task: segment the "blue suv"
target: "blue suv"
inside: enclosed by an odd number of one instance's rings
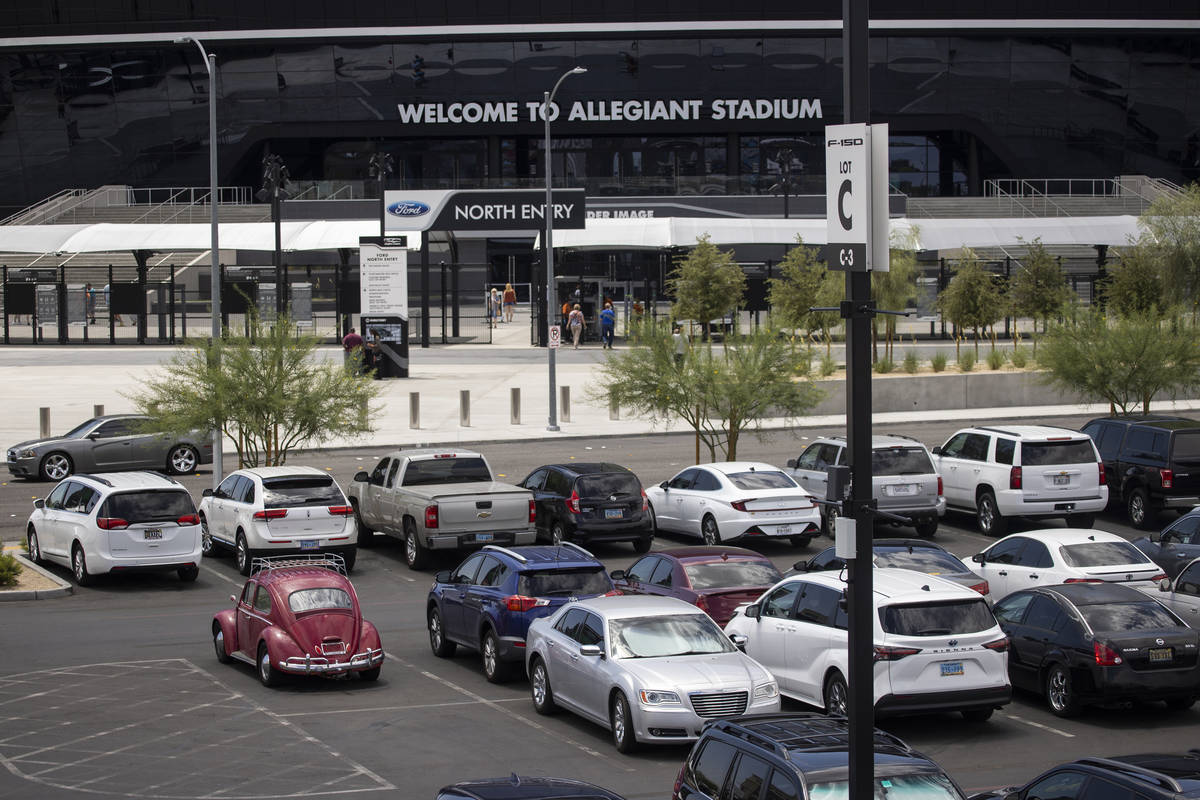
[[[503,682],[514,676],[524,663],[527,629],[534,619],[550,615],[567,602],[617,592],[602,563],[586,550],[571,542],[556,546],[531,546],[510,548],[488,545],[470,556],[456,568],[437,573],[427,602],[427,619],[431,648],[436,657],[452,657],[459,644],[481,652],[486,677],[493,683]]]

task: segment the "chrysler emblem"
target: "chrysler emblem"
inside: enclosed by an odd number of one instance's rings
[[[1165,643],[1164,639],[1160,638],[1156,638],[1155,643],[1160,646],[1164,645]]]
[[[485,519],[492,517],[492,512],[487,510],[477,511],[477,518]]]

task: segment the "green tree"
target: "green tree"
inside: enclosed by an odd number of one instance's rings
[[[1148,314],[1153,312],[1162,316],[1171,305],[1178,305],[1178,297],[1169,303],[1165,293],[1158,247],[1143,237],[1118,251],[1117,261],[1111,266],[1107,283],[1103,288],[1107,306],[1112,313],[1123,316]]]
[[[721,251],[706,234],[698,238],[696,246],[684,257],[677,260],[674,268],[667,281],[668,292],[674,299],[672,313],[676,319],[696,320],[700,323],[704,341],[708,340],[708,322],[740,307],[743,303],[745,291],[745,273],[734,259],[732,251]]]
[[[802,328],[811,339],[818,330],[828,353],[831,348],[831,330],[840,324],[839,312],[818,311],[810,310],[816,307],[837,307],[844,292],[842,275],[829,270],[824,262],[817,259],[817,249],[805,246],[801,237],[797,236],[797,245],[790,249],[780,265],[780,277],[771,279],[769,286],[769,297],[772,324],[787,329]]]
[[[256,318],[252,324],[252,337],[225,336],[215,341],[194,340],[165,364],[162,374],[147,381],[142,390],[131,397],[140,412],[150,417],[147,427],[170,432],[216,429],[236,442],[239,466],[265,466],[285,464],[289,451],[302,445],[373,431],[369,406],[380,390],[371,377],[337,363],[313,359],[320,338],[300,332],[289,318],[281,317],[267,323]]]
[[[1138,219],[1139,227],[1151,236],[1162,266],[1163,280],[1175,297],[1184,298],[1190,312],[1195,318],[1200,305],[1200,185],[1191,184],[1178,193],[1165,194],[1158,197]]]
[[[1013,313],[1018,316],[1028,316],[1034,320],[1033,350],[1036,356],[1038,343],[1037,334],[1037,324],[1040,318],[1044,330],[1048,327],[1049,319],[1060,317],[1073,295],[1058,262],[1049,253],[1038,237],[1027,245],[1027,255],[1018,265],[1016,272],[1012,275],[1009,287],[1009,296]]]
[[[918,232],[914,229],[909,236],[893,239],[889,254],[889,268],[887,272],[875,271],[871,272],[871,289],[877,308],[887,310],[905,310],[909,300],[915,296],[918,273],[915,245]],[[897,316],[888,314],[882,317],[885,336],[885,359],[894,360],[894,343],[896,336]],[[877,327],[880,317],[872,319],[872,333],[874,356],[877,361]]]
[[[677,418],[685,421],[708,449],[711,460],[736,460],[740,436],[749,430],[761,435],[761,421],[769,415],[792,418],[811,410],[822,395],[806,374],[808,355],[798,350],[776,332],[765,328],[729,337],[721,348],[702,344],[690,348],[681,363],[676,363],[670,330],[665,326],[646,323],[635,347],[608,355],[596,393],[603,398],[651,419],[655,424]]]
[[[1039,363],[1046,369],[1046,381],[1052,385],[1080,393],[1086,398],[1108,402],[1113,413],[1132,413],[1139,404],[1143,413],[1149,413],[1152,399],[1164,394],[1173,398],[1180,392],[1200,385],[1200,346],[1195,341],[1194,332],[1178,324],[1177,320],[1163,321],[1155,311],[1110,319],[1094,311],[1084,315],[1074,323],[1057,324],[1045,335]]]
[[[946,319],[961,329],[972,329],[974,333],[974,344],[976,358],[979,351],[979,332],[1004,317],[1006,305],[1005,293],[993,276],[982,264],[970,248],[963,248],[961,257],[952,279],[938,299],[938,305]]]

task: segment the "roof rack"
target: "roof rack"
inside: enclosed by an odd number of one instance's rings
[[[497,545],[485,545],[481,550],[488,550],[502,553],[522,563],[527,563],[527,558],[521,554],[509,548]]]
[[[596,558],[593,554],[576,543],[565,541],[560,544],[560,547],[565,547],[573,549],[590,558]]]
[[[254,575],[260,572],[270,572],[283,569],[307,567],[314,568],[326,568],[345,576],[347,575],[344,558],[340,554],[330,553],[320,553],[316,554],[256,557],[252,559],[250,574]]]
[[[1101,767],[1127,773],[1167,788],[1174,792],[1179,793],[1183,791],[1181,784],[1174,778],[1166,774],[1133,764],[1113,759],[1097,757],[1087,757],[1085,758],[1077,759],[1075,763]]]
[[[786,760],[790,760],[790,754],[787,748],[779,742],[756,733],[743,727],[738,723],[731,720],[715,720],[707,723],[705,727],[717,728],[730,735],[774,752]]]
[[[73,477],[88,479],[109,487],[113,486],[112,482],[107,479],[91,473],[76,473]]]

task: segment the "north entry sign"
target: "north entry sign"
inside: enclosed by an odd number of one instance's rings
[[[541,190],[485,190],[385,191],[384,206],[386,231],[539,230],[545,227],[545,192]],[[559,229],[584,229],[586,220],[585,193],[583,189],[559,189],[553,193],[554,228]]]

